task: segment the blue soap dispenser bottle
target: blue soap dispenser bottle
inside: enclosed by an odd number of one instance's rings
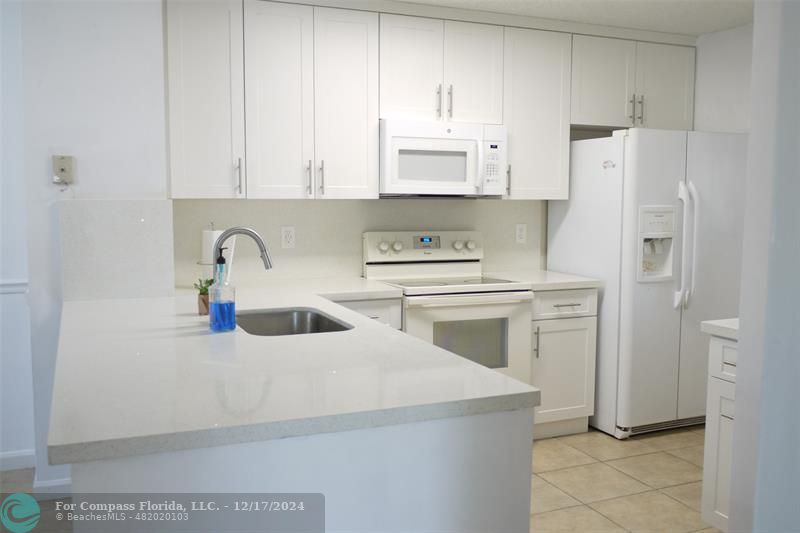
[[[221,248],[216,262],[214,282],[209,289],[209,324],[212,332],[222,332],[235,330],[236,326],[235,309],[235,288],[226,280],[226,261],[222,254],[226,248]]]

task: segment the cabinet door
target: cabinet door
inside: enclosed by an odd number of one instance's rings
[[[701,508],[703,520],[717,528],[727,532],[730,507],[730,498],[732,459],[732,443],[735,414],[735,384],[727,381],[711,378],[708,383],[708,398],[706,422],[703,483]]]
[[[245,0],[245,17],[246,89],[248,198],[313,198],[312,170],[314,154],[313,61],[314,20],[312,7],[255,0]]]
[[[636,61],[636,125],[651,128],[690,130],[693,126],[695,53],[695,49],[690,47],[645,43],[639,42],[637,46]]]
[[[508,129],[509,197],[513,199],[567,199],[569,191],[570,95],[571,55],[571,38],[569,34],[505,27],[504,66],[504,123]]]
[[[443,114],[446,119],[455,121],[494,124],[501,124],[503,117],[503,27],[483,24],[449,21],[444,22],[444,107]]]
[[[533,321],[533,339],[532,384],[541,389],[542,404],[536,409],[535,423],[551,422],[589,416],[594,413],[594,398],[596,351],[596,317]]]
[[[166,3],[171,197],[176,198],[236,198],[244,195],[244,89],[242,33],[243,26],[241,1],[227,0],[213,0],[206,2],[186,2],[171,0]]]
[[[326,8],[315,8],[315,150],[317,165],[317,196],[324,198],[378,198],[378,155],[379,133],[378,102],[378,13]]]
[[[633,126],[633,105],[632,100],[635,89],[636,41],[573,35],[571,105],[572,124],[603,126]]]
[[[436,120],[442,117],[443,89],[443,21],[439,20],[405,16],[380,14],[380,118],[397,118],[413,120]]]

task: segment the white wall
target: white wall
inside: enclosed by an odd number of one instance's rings
[[[233,269],[233,282],[240,286],[256,285],[267,276],[271,278],[285,278],[355,276],[361,275],[362,246],[361,233],[365,231],[430,229],[441,230],[474,229],[482,232],[485,243],[485,270],[499,270],[517,268],[543,268],[545,202],[453,199],[384,199],[359,201],[271,200],[250,201],[224,200],[177,200],[173,202],[175,242],[176,282],[178,286],[190,286],[202,272],[196,263],[200,258],[201,232],[212,220],[218,230],[237,225],[250,226],[259,231],[267,243],[275,263],[273,271],[265,272],[254,244],[244,239],[237,241]],[[282,225],[296,226],[296,248],[283,250],[280,246],[280,229]],[[528,224],[527,244],[515,244],[515,226],[518,222]]]
[[[750,117],[750,86],[753,25],[747,25],[739,28],[701,35],[697,41],[696,83],[694,125],[696,130],[745,133],[749,131]]]
[[[34,464],[34,419],[30,338],[30,317],[27,294],[26,190],[22,156],[24,123],[22,111],[22,57],[20,27],[20,3],[3,1],[0,5],[1,64],[0,79],[0,115],[2,119],[2,141],[0,145],[0,250],[0,470],[28,467]]]
[[[800,89],[800,5],[794,0],[755,1],[752,91],[753,118],[748,150],[747,195],[742,275],[740,353],[737,375],[730,531],[797,531],[797,496],[800,492],[800,419],[795,414],[800,401],[797,379],[800,374],[800,315],[797,304],[800,294],[800,240],[797,233],[800,223],[797,201],[800,196],[800,157],[800,107],[797,100]]]
[[[59,491],[69,476],[69,468],[48,466],[46,448],[54,364],[58,340],[62,287],[57,201],[61,198],[166,198],[166,160],[162,4],[160,0],[40,0],[24,2],[22,25],[23,51],[24,55],[26,175],[28,190],[29,267],[37,463],[35,486],[37,491]],[[65,193],[50,183],[50,155],[67,154],[76,156],[77,183]]]

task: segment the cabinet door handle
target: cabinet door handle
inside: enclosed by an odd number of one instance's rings
[[[311,196],[313,191],[312,188],[312,160],[310,159],[309,158],[308,163],[306,168],[307,176],[307,185],[306,189],[307,191],[307,195]]]
[[[511,195],[511,164],[509,164],[507,168],[507,185],[506,189],[507,193],[507,197]]]
[[[553,304],[553,307],[559,309],[559,308],[570,307],[576,307],[582,305],[579,303],[567,303],[565,304]]]
[[[631,114],[627,116],[631,120],[631,124],[635,126],[636,122],[636,115],[635,111],[636,103],[636,96],[634,93],[631,98],[628,102],[631,106]]]
[[[535,340],[534,346],[533,350],[536,358],[539,359],[540,357],[540,326],[537,326],[534,332]]]
[[[320,163],[319,171],[320,183],[319,187],[320,193],[324,195],[324,185],[325,187],[324,179],[324,160],[321,160]]]
[[[437,118],[441,118],[442,114],[442,84],[439,84],[437,88],[436,93],[437,108],[436,110],[437,114]]]
[[[638,120],[640,121],[640,125],[644,126],[644,95],[640,95],[640,97],[638,101],[639,107],[639,113]]]
[[[451,84],[448,89],[448,100],[449,98],[448,107],[448,112],[449,118],[453,118],[453,85]]]
[[[238,194],[242,195],[242,159],[240,156],[237,161],[236,169],[237,173],[237,186]]]

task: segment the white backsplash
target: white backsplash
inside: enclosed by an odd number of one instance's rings
[[[172,222],[172,202],[168,200],[64,200],[59,202],[59,219],[63,272],[63,295],[65,300],[85,300],[89,299],[168,296],[174,292],[174,264],[170,246],[173,241]]]
[[[258,257],[256,245],[245,238],[237,239],[232,281],[238,286],[257,286],[265,277],[286,279],[361,275],[361,234],[365,231],[410,230],[475,230],[483,232],[485,253],[484,267],[487,271],[523,268],[544,268],[546,202],[454,199],[383,199],[379,200],[173,200],[175,256],[175,282],[178,287],[190,286],[203,272],[197,264],[201,254],[201,232],[213,221],[217,230],[235,226],[249,226],[258,231],[267,243],[274,261],[274,268],[267,273]],[[280,226],[294,226],[296,230],[296,248],[283,250],[280,245]],[[527,241],[524,245],[515,243],[515,226],[520,223],[528,224]]]

